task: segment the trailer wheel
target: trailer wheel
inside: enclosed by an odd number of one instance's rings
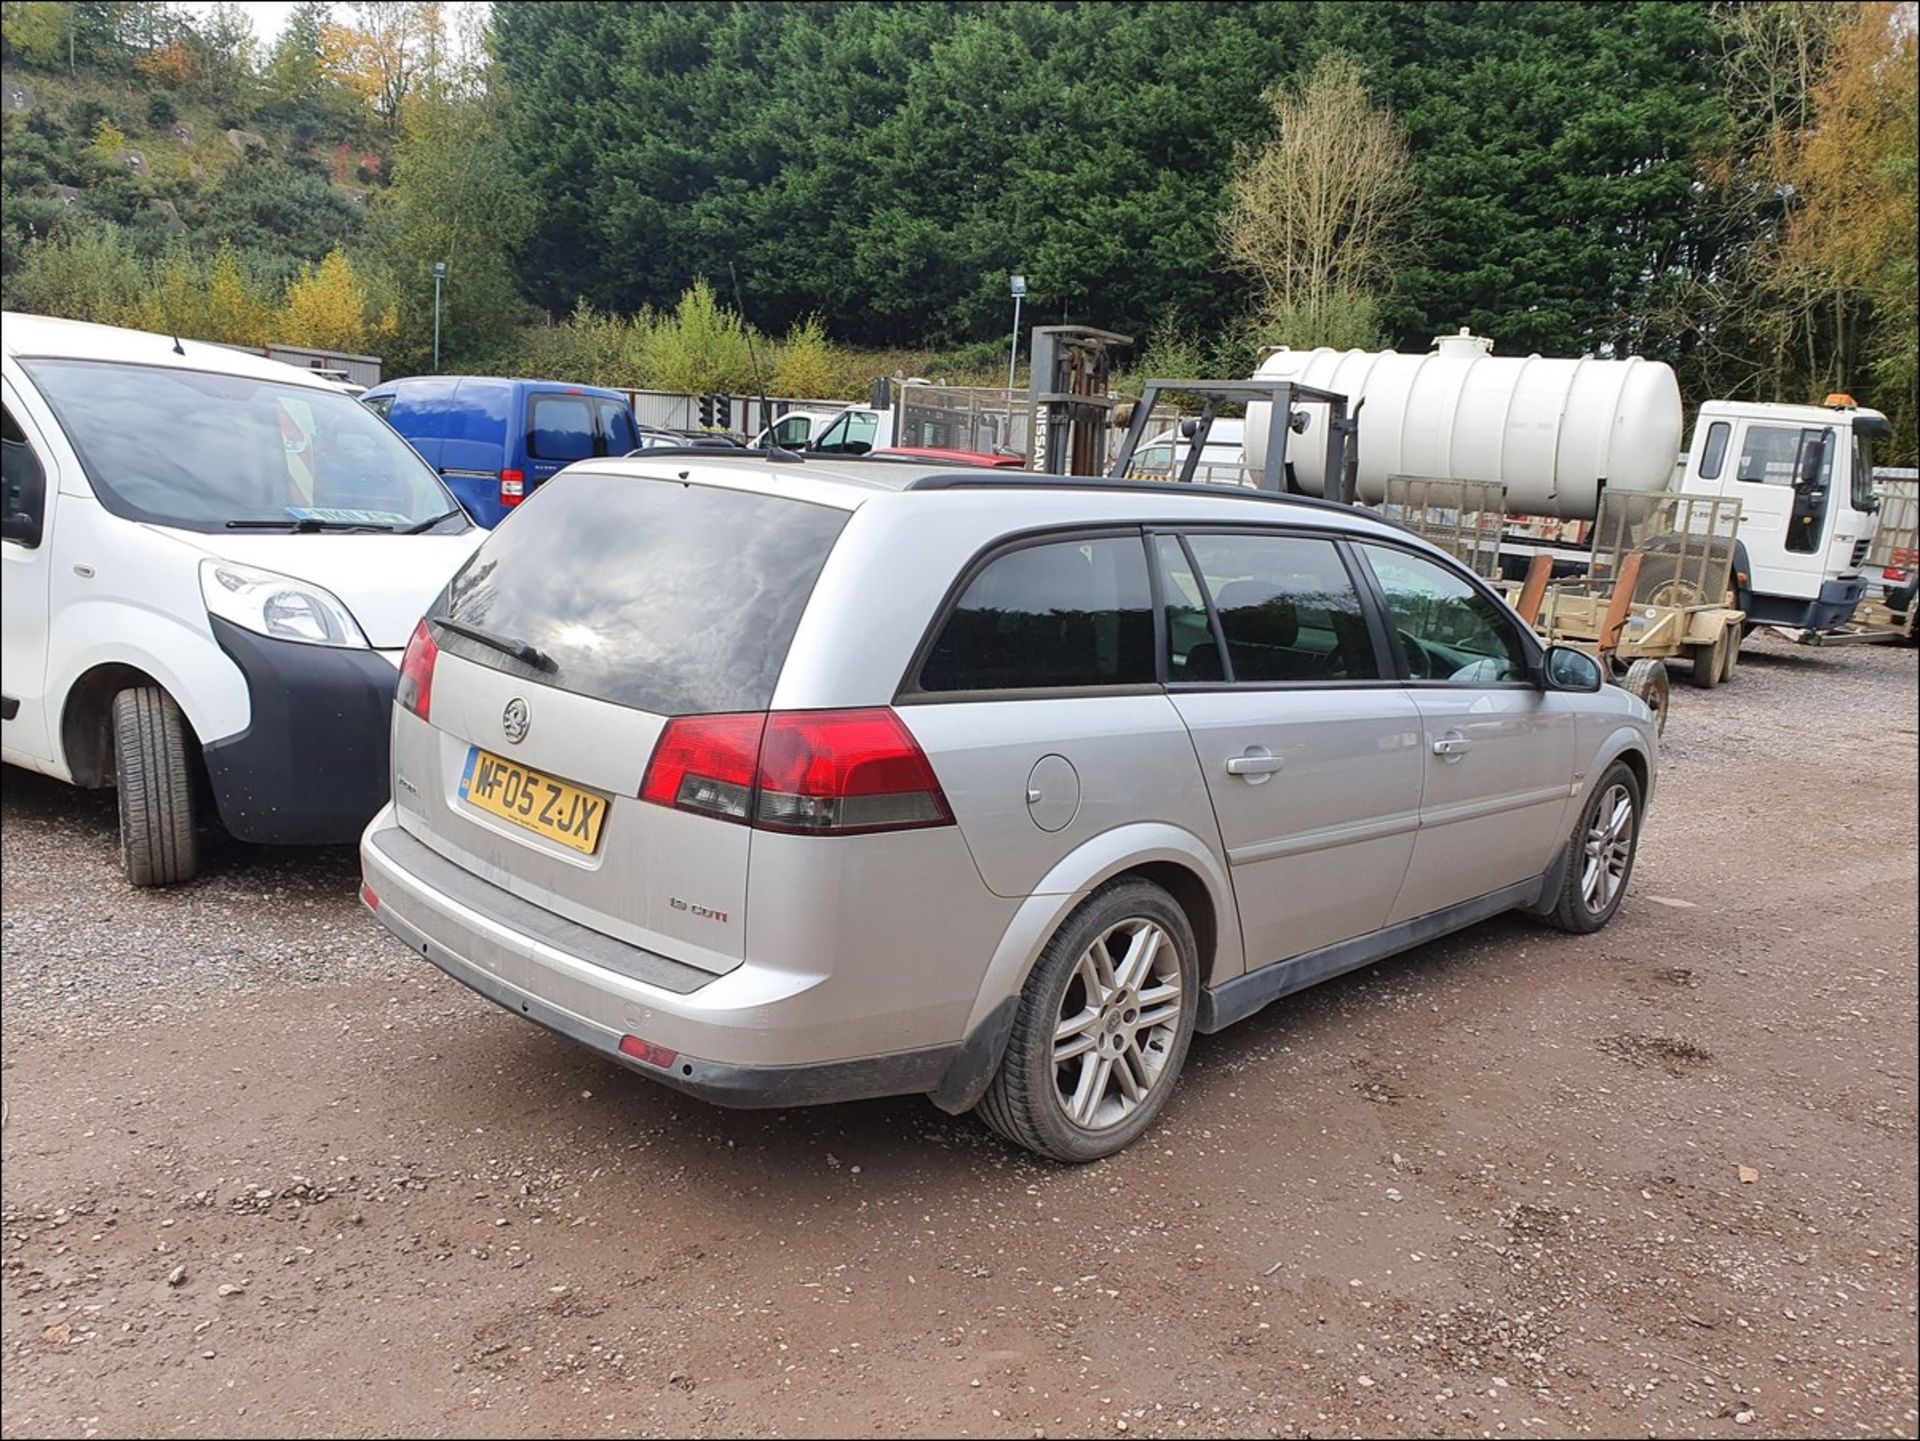
[[[1724,627],[1714,641],[1690,648],[1691,661],[1690,680],[1696,688],[1711,689],[1717,686],[1723,677],[1729,645],[1729,633]]]
[[[1657,735],[1663,735],[1670,705],[1670,681],[1665,665],[1657,659],[1643,658],[1633,662],[1623,682],[1623,688],[1644,702],[1652,713]]]
[[[1731,680],[1736,669],[1744,635],[1738,623],[1730,623],[1726,631],[1725,653],[1720,672],[1720,680],[1722,684]]]

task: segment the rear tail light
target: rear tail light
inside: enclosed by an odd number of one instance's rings
[[[429,720],[433,677],[439,649],[424,618],[416,626],[402,659],[395,695],[396,703],[423,720]]]
[[[519,505],[524,497],[524,473],[516,469],[506,469],[499,472],[499,501],[503,506],[510,507]]]
[[[892,710],[877,708],[847,711],[712,715],[674,718],[663,731],[641,787],[641,799],[765,829],[804,834],[855,834],[953,824],[951,809],[923,751]]]
[[[751,820],[757,761],[766,717],[762,714],[720,714],[670,719],[659,738],[640,790],[641,799],[744,823]]]
[[[844,833],[951,824],[953,816],[923,751],[892,710],[880,708],[859,711],[771,714],[760,749],[756,823],[764,828],[811,833]]]
[[[377,894],[369,884],[363,881],[360,891],[360,898],[363,904],[371,911],[377,912],[379,908],[379,900]]]

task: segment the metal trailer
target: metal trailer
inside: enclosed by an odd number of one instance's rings
[[[1823,646],[1868,643],[1916,644],[1920,623],[1920,501],[1920,470],[1876,467],[1874,491],[1879,508],[1861,567],[1869,587],[1848,625],[1826,632],[1774,627],[1774,632],[1798,643]]]
[[[1572,644],[1591,651],[1631,691],[1647,702],[1663,730],[1670,701],[1669,664],[1684,659],[1692,685],[1708,690],[1730,679],[1736,668],[1745,614],[1731,603],[1740,505],[1737,499],[1676,494],[1613,492],[1603,495],[1594,525],[1592,549],[1584,576],[1554,579],[1550,556],[1536,555],[1523,582],[1500,582],[1518,612],[1550,644]]]

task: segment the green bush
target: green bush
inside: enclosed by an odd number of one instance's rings
[[[156,130],[163,130],[175,124],[178,119],[178,111],[171,97],[164,91],[155,90],[148,96],[145,113],[149,127]]]

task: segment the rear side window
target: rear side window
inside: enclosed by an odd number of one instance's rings
[[[1141,540],[1135,535],[1030,544],[997,556],[974,576],[945,620],[921,668],[920,690],[938,693],[1095,687],[1153,683],[1155,670],[1151,595]]]
[[[548,483],[480,548],[451,582],[440,615],[531,645],[553,660],[553,671],[538,670],[446,629],[437,636],[442,647],[468,659],[593,698],[668,715],[765,710],[817,577],[847,519],[847,512],[781,497],[646,479],[571,472]]]
[[[1277,534],[1189,534],[1182,543],[1170,537],[1156,537],[1168,606],[1169,676],[1173,681],[1310,684],[1378,677],[1378,667],[1357,590],[1333,544],[1329,540]],[[1205,606],[1210,598],[1218,627],[1217,636]]]
[[[1701,478],[1709,480],[1717,479],[1721,473],[1730,435],[1730,423],[1718,420],[1710,425],[1702,457],[1699,471]]]
[[[568,462],[592,457],[595,453],[594,426],[591,406],[585,397],[560,395],[534,395],[529,401],[529,454],[538,459]]]

